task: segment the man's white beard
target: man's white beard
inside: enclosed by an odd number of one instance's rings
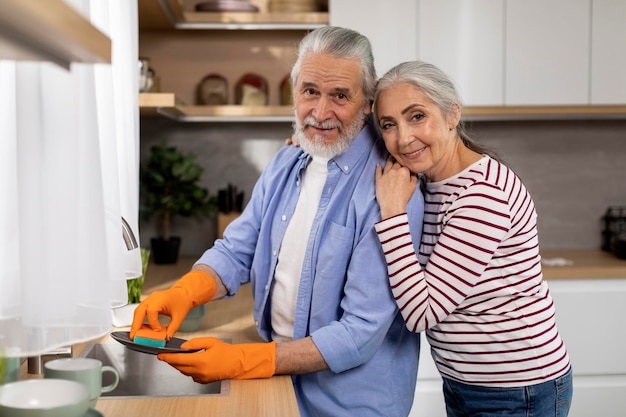
[[[354,122],[343,131],[340,122],[332,121],[317,122],[312,116],[307,116],[301,124],[296,116],[294,124],[294,132],[293,139],[303,150],[313,156],[329,159],[345,152],[360,132],[364,124],[366,117],[362,108]],[[325,136],[316,134],[311,138],[307,137],[303,128],[309,125],[324,128],[339,128],[339,134],[338,138],[333,144],[324,144]]]

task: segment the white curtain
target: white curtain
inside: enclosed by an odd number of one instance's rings
[[[129,251],[122,236],[122,217],[126,221],[138,243],[138,187],[139,141],[137,89],[138,46],[137,3],[129,0],[65,0],[112,40],[112,64],[95,64],[73,63],[68,71],[51,63],[0,61],[0,224],[0,353],[10,356],[34,356],[56,348],[90,340],[107,333],[111,328],[111,308],[127,303],[126,279],[142,275],[139,247]]]

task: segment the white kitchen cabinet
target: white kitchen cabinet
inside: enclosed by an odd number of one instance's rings
[[[418,379],[412,408],[409,417],[446,417],[445,406],[442,388],[442,379],[435,365],[430,352],[430,348],[425,335],[422,331],[421,336],[421,342],[420,357],[418,373]]]
[[[592,4],[591,69],[591,104],[621,104],[626,103],[626,54],[626,0],[592,0]]]
[[[372,45],[377,73],[380,77],[392,67],[401,62],[416,59],[417,41],[417,11],[418,3],[414,0],[392,0],[384,3],[377,0],[329,0],[329,20],[331,25],[346,27],[355,30],[368,37]]]
[[[626,342],[623,321],[626,316],[626,279],[595,279],[593,280],[561,280],[549,281],[550,289],[557,308],[557,325],[567,347],[572,363],[574,378],[574,397],[569,417],[587,417],[591,416],[614,417],[624,417],[623,400],[626,396],[626,361],[624,357],[624,346]]]
[[[626,315],[626,279],[582,279],[562,280],[548,280],[551,293],[557,308],[557,326],[569,352],[574,376],[574,395],[569,417],[624,417],[623,398],[626,398],[626,361],[624,357],[624,347],[626,343],[626,334],[622,323]],[[432,360],[428,343],[423,333],[417,385],[414,402],[410,417],[445,417],[445,408],[440,377]]]
[[[505,105],[572,105],[589,103],[591,11],[591,0],[506,0]]]
[[[418,59],[437,65],[452,78],[460,93],[464,104],[468,106],[499,106],[504,104],[504,2],[489,0],[468,0],[461,2],[434,0],[420,0],[419,5],[418,46]]]

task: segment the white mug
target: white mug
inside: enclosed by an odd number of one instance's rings
[[[89,393],[89,407],[93,408],[102,393],[109,392],[115,389],[119,382],[119,374],[113,367],[103,365],[100,360],[89,358],[63,358],[50,361],[44,364],[44,378],[53,378],[71,380],[81,383],[86,387]],[[105,372],[111,373],[114,379],[112,383],[106,386],[102,386],[102,377]]]

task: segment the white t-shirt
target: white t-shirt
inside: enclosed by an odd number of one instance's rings
[[[274,278],[274,284],[271,296],[271,319],[273,331],[273,340],[280,342],[292,340],[296,302],[302,267],[310,231],[319,203],[328,172],[327,165],[329,159],[314,157],[311,162],[303,173],[299,198],[293,215],[287,227],[281,246]]]

